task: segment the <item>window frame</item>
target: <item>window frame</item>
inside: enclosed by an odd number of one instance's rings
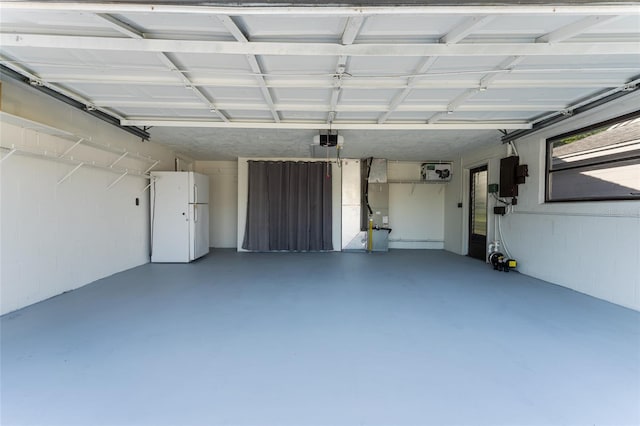
[[[546,139],[545,144],[545,203],[587,202],[602,201],[627,201],[631,200],[640,201],[640,195],[632,195],[620,197],[576,197],[557,199],[550,199],[550,177],[554,172],[597,165],[612,164],[630,160],[640,159],[640,155],[635,155],[622,159],[606,159],[596,160],[591,163],[583,164],[577,166],[556,170],[551,170],[552,158],[552,144],[562,139],[604,127],[631,120],[640,117],[640,109],[636,111],[619,116],[584,127],[566,132]]]

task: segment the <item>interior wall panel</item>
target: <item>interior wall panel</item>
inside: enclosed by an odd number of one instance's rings
[[[619,100],[516,141],[520,164],[528,164],[529,176],[519,188],[518,203],[513,213],[502,218],[503,241],[518,264],[519,272],[633,309],[640,310],[640,276],[637,269],[640,259],[640,201],[631,200],[617,201],[544,203],[545,179],[545,139],[634,111],[640,103],[640,94],[632,94]],[[446,249],[461,254],[466,254],[465,214],[469,210],[463,209],[462,215],[453,214],[452,202],[458,199],[465,201],[469,190],[463,183],[448,187],[446,214]],[[491,148],[467,152],[462,155],[463,170],[478,162],[489,163],[490,183],[497,182],[499,159],[507,154],[506,146],[497,145]],[[496,223],[490,204],[488,224]],[[488,242],[494,239],[494,230],[489,230]],[[462,239],[459,233],[450,231],[458,225],[462,233]]]
[[[138,177],[125,177],[110,189],[106,188],[117,178],[118,174],[83,166],[61,184],[57,184],[75,165],[15,154],[1,163],[0,171],[0,315],[76,288],[101,278],[149,262],[149,247],[148,192],[143,190],[149,181]],[[94,137],[95,141],[132,150],[151,156],[161,161],[156,170],[173,168],[173,152],[152,143],[143,143],[129,134],[53,99],[36,93],[31,89],[2,81],[2,111],[72,132]],[[69,141],[23,129],[16,125],[4,123],[0,126],[0,143],[4,146],[61,153],[69,145]],[[114,153],[92,149],[91,158],[98,163],[113,161]],[[90,154],[86,148],[72,154],[85,156]]]

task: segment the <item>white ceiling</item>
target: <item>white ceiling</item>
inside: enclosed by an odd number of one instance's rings
[[[125,3],[0,2],[1,64],[28,77],[34,84],[47,86],[119,119],[123,125],[150,126],[151,139],[198,159],[231,159],[240,156],[309,156],[312,137],[322,129],[338,129],[345,141],[344,156],[398,159],[448,159],[469,148],[500,143],[501,130],[526,129],[548,116],[568,111],[597,96],[635,86],[640,75],[640,7],[638,3],[583,3],[561,6],[544,5],[359,7],[345,6],[255,6],[250,7]]]

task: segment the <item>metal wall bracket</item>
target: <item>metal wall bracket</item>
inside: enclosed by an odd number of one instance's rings
[[[13,148],[13,145],[12,148],[5,156],[0,159],[0,163],[2,163],[3,162],[17,151],[17,149]]]
[[[126,151],[124,153],[110,164],[109,167],[112,168],[120,161],[128,155],[129,153],[130,152]]]
[[[159,162],[159,160],[156,161],[147,169],[142,173],[145,174],[145,175],[151,171]]]
[[[84,162],[81,162],[56,183],[59,185],[69,178],[72,175],[79,169],[84,165]]]
[[[114,186],[120,181],[129,173],[128,170],[127,170],[115,180],[107,187],[107,189],[111,189]]]
[[[82,142],[84,141],[84,138],[81,138],[70,147],[62,153],[62,154],[58,157],[63,158],[70,152],[75,148]]]

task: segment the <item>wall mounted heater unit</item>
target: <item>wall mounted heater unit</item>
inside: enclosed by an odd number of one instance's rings
[[[451,163],[423,163],[421,166],[421,180],[429,182],[449,182],[452,177],[452,167]]]

